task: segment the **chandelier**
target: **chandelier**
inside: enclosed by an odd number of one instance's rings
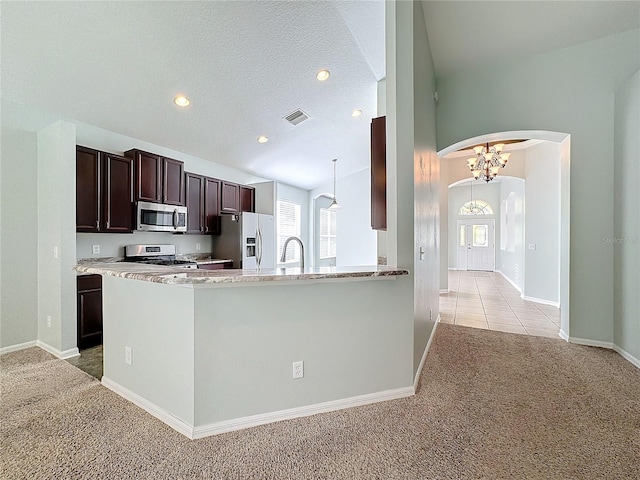
[[[497,176],[499,169],[505,167],[511,154],[502,152],[505,145],[501,143],[490,146],[488,142],[486,145],[480,145],[473,148],[476,154],[476,158],[471,158],[467,160],[469,168],[475,180],[482,178],[487,183]]]

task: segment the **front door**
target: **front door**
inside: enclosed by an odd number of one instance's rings
[[[477,219],[473,220],[462,220],[458,221],[458,269],[463,270],[470,270],[491,271],[495,271],[495,232],[493,219]]]

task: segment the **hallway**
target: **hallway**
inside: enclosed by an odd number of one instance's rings
[[[476,328],[559,339],[558,333],[560,328],[560,310],[555,307],[523,300],[518,292],[501,274],[493,272],[449,270],[449,293],[440,295],[440,306],[441,322]]]

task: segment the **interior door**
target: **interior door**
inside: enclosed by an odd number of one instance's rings
[[[466,233],[467,235],[467,270],[495,271],[495,240],[494,219],[479,219],[477,220],[471,220],[467,221]]]

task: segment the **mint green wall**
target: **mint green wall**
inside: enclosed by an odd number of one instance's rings
[[[37,163],[37,187],[38,209],[37,232],[38,244],[37,248],[38,262],[37,270],[38,278],[37,303],[38,307],[38,340],[62,353],[76,349],[76,273],[71,269],[76,263],[75,224],[75,157],[76,135],[75,124],[60,120],[39,131],[37,137],[38,158]],[[47,316],[51,316],[51,326],[48,325]],[[54,248],[58,252],[54,256]]]
[[[634,30],[537,56],[499,64],[499,75],[489,68],[468,69],[438,79],[439,102],[438,109],[438,149],[468,138],[494,132],[517,130],[547,130],[571,134],[571,173],[570,274],[570,336],[594,341],[613,342],[613,252],[601,243],[601,238],[613,236],[613,186],[614,124],[614,91],[640,68],[640,30]]]
[[[560,270],[560,153],[561,145],[553,142],[544,142],[525,150],[526,157],[525,220],[524,262],[525,266],[524,296],[559,304]],[[530,249],[530,245],[535,245],[535,249]]]
[[[435,76],[421,2],[387,2],[386,7],[386,132],[387,154],[387,255],[389,264],[408,268],[411,272],[407,286],[407,300],[411,300],[414,319],[413,364],[415,374],[418,370],[421,359],[438,315],[439,267],[439,165],[435,141],[436,108],[433,96],[435,89]],[[423,255],[418,254],[421,247],[424,251]]]
[[[608,250],[614,249],[614,343],[636,359],[640,361],[640,274],[640,202],[638,198],[638,169],[640,154],[640,70],[615,94],[615,159],[614,182],[615,199],[614,208],[614,244],[602,239]]]
[[[36,230],[37,216],[36,173],[37,153],[36,136],[34,132],[22,131],[6,121],[6,115],[3,110],[1,137],[1,160],[0,229],[2,260],[0,267],[0,348],[34,341],[37,337],[37,241]]]

